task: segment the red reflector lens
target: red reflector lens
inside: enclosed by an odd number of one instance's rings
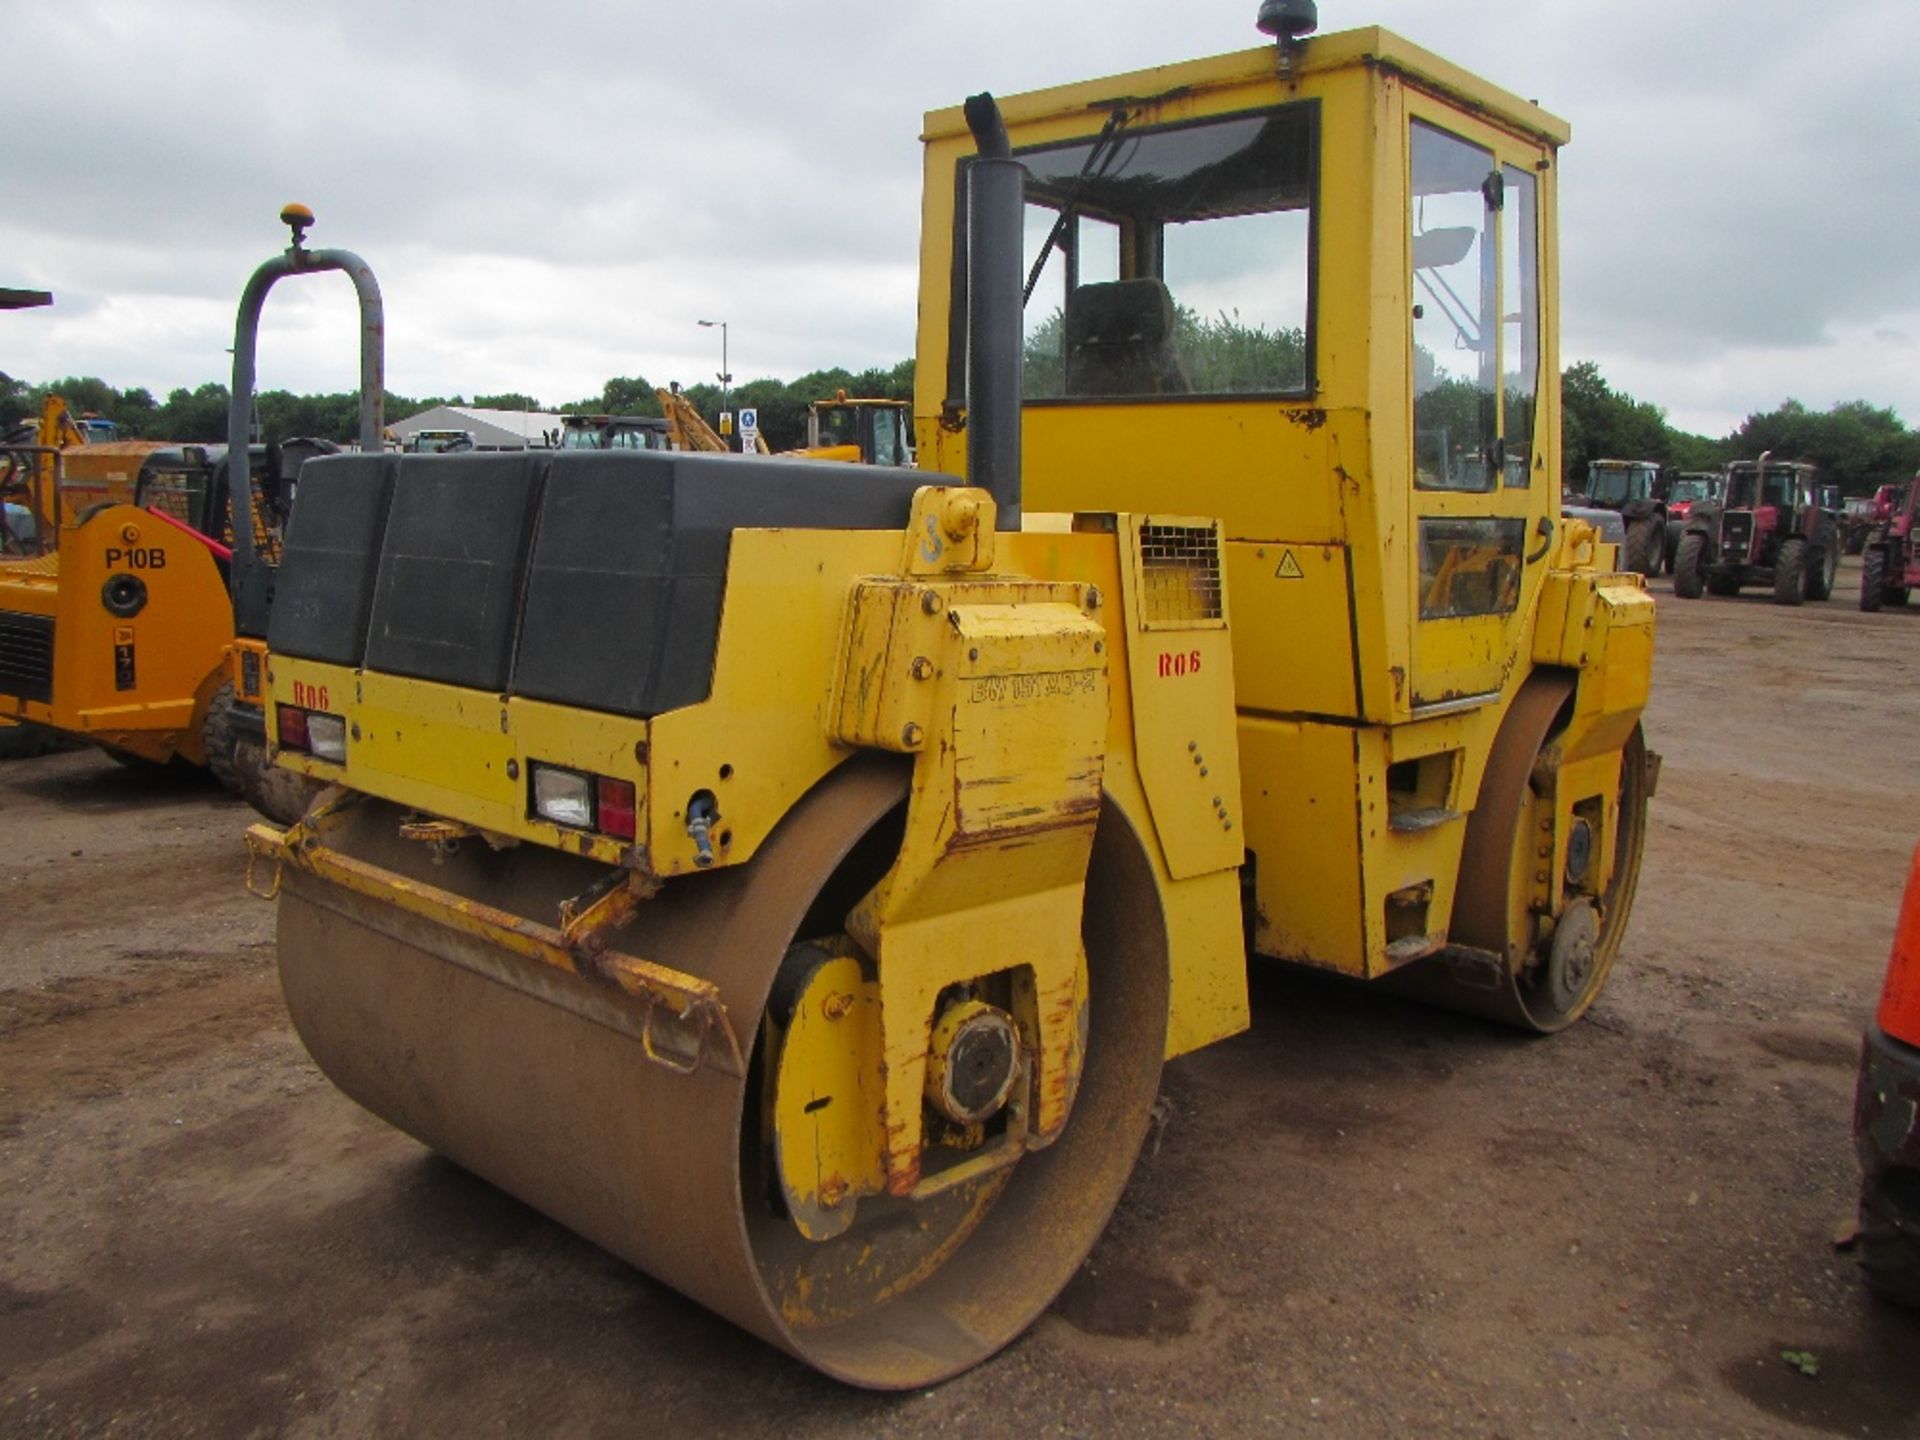
[[[633,782],[601,776],[597,778],[597,829],[606,834],[629,841],[636,837],[636,791]]]
[[[279,744],[281,748],[305,752],[310,750],[307,710],[282,705],[276,707]]]

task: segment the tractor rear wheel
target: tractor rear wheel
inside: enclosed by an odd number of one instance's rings
[[[1773,594],[1776,603],[1789,606],[1798,606],[1804,603],[1808,592],[1806,543],[1801,537],[1793,537],[1781,542],[1774,566]]]
[[[1627,526],[1623,550],[1623,560],[1628,570],[1650,577],[1658,574],[1659,548],[1658,533],[1661,528],[1657,519],[1650,518],[1630,522]]]
[[[1673,586],[1675,595],[1681,598],[1698,599],[1704,591],[1705,536],[1696,531],[1684,534],[1678,543],[1673,569]]]
[[[1859,607],[1861,611],[1869,613],[1878,612],[1882,607],[1885,596],[1886,552],[1881,546],[1873,545],[1864,550]]]
[[[1821,602],[1828,600],[1832,595],[1837,577],[1839,558],[1838,545],[1832,541],[1820,547],[1820,560],[1809,577],[1807,595],[1812,601]]]

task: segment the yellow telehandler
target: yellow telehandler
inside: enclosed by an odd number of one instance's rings
[[[1533,1032],[1557,1031],[1588,1009],[1622,947],[1656,770],[1640,734],[1654,645],[1652,601],[1590,527],[1561,518],[1555,184],[1563,122],[1381,29],[1306,37],[1301,3],[1267,3],[1277,45],[927,115],[915,420],[921,469],[677,453],[323,458],[305,471],[269,638],[269,710],[280,762],[330,787],[296,827],[252,829],[256,887],[277,892],[279,965],[292,1020],[315,1059],[346,1094],[444,1154],[823,1372],[876,1389],[926,1385],[989,1357],[1046,1308],[1101,1234],[1146,1133],[1163,1062],[1246,1027],[1248,964],[1267,956],[1399,986]]]
[[[807,446],[791,453],[814,459],[837,460],[889,466],[911,466],[914,462],[912,434],[912,406],[907,402],[893,399],[852,397],[842,388],[829,398],[809,403]]]

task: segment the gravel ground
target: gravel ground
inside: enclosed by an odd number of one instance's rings
[[[1870,1302],[1833,1238],[1853,1205],[1849,1110],[1859,1027],[1872,1008],[1920,806],[1920,775],[1905,761],[1920,684],[1920,613],[1858,614],[1850,561],[1835,601],[1789,612],[1756,598],[1676,603],[1661,580],[1658,672],[1648,736],[1666,760],[1636,913],[1614,981],[1586,1023],[1542,1043],[1308,974],[1260,968],[1250,1033],[1168,1067],[1159,1125],[1108,1235],[1053,1311],[996,1361],[934,1391],[887,1398],[843,1390],[758,1344],[362,1113],[320,1078],[288,1028],[272,971],[271,908],[243,894],[242,807],[191,776],[134,773],[85,750],[0,766],[0,1177],[0,1434],[37,1435],[1119,1434],[1920,1436],[1920,1320]],[[1817,1356],[1812,1377],[1783,1362],[1783,1349]]]

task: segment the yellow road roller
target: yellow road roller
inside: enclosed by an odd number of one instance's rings
[[[1244,1029],[1254,955],[1388,983],[1538,1033],[1559,1030],[1587,1010],[1622,945],[1656,771],[1640,734],[1652,660],[1653,604],[1590,527],[1561,517],[1555,190],[1562,121],[1377,28],[1307,38],[1297,4],[1270,4],[1278,45],[927,115],[915,422],[920,469],[668,452],[328,457],[305,467],[269,632],[270,729],[282,763],[330,786],[297,826],[251,830],[255,888],[277,894],[279,962],[291,1018],[316,1061],[346,1094],[431,1147],[809,1364],[863,1387],[923,1386],[993,1355],[1048,1306],[1094,1244],[1130,1175],[1166,1060]]]

